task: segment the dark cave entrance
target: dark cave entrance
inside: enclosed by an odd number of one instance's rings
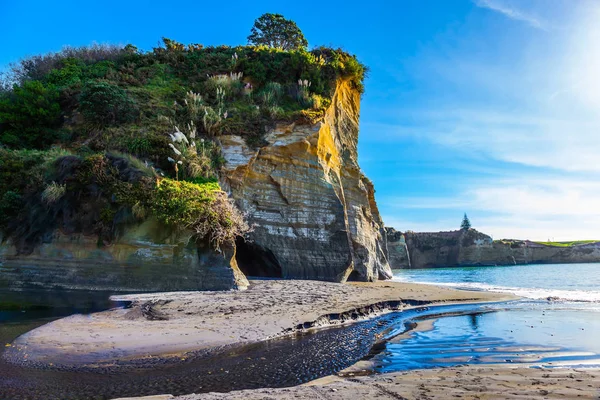
[[[239,269],[248,277],[258,277],[281,278],[283,277],[281,265],[271,251],[254,243],[239,238],[236,242],[236,259]]]
[[[347,280],[348,281],[352,282],[353,281],[355,282],[362,281],[362,276],[357,272],[359,271],[353,270],[348,277]]]

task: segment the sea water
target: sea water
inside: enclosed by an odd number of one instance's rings
[[[383,351],[375,357],[378,370],[385,372],[418,368],[450,366],[465,364],[494,364],[501,363],[522,364],[533,367],[600,367],[600,264],[548,264],[542,265],[521,265],[498,267],[478,267],[394,270],[394,279],[400,281],[431,284],[462,289],[504,292],[520,296],[520,300],[477,307],[460,315],[444,317],[420,323],[428,329],[418,329],[406,337],[390,340]]]

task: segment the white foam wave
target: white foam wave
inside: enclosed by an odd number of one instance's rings
[[[563,301],[582,302],[600,302],[600,291],[568,290],[545,289],[539,288],[526,288],[512,287],[474,282],[421,282],[408,280],[402,277],[394,277],[395,281],[409,282],[442,286],[446,286],[461,289],[477,290],[495,292],[510,293],[522,297],[539,300],[551,298]]]

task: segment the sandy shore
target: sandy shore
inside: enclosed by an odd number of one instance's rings
[[[495,293],[462,291],[426,285],[392,282],[338,284],[312,281],[268,280],[252,281],[248,290],[240,292],[182,292],[118,296],[113,299],[133,301],[133,307],[128,309],[116,309],[89,315],[75,315],[52,322],[17,338],[5,352],[5,356],[11,362],[49,366],[78,366],[151,357],[175,355],[190,351],[206,350],[245,343],[250,343],[288,334],[304,328],[352,321],[394,309],[404,309],[421,304],[498,301],[512,299],[510,295]]]
[[[540,399],[600,399],[600,370],[546,369],[516,368],[508,366],[470,366],[438,369],[420,370],[360,377],[345,377],[335,376],[323,378],[304,385],[289,388],[249,390],[224,393],[212,393],[174,397],[178,400],[268,400],[281,400],[314,399],[330,400],[345,399],[349,400],[370,399]],[[173,397],[165,396],[161,399],[168,399]]]

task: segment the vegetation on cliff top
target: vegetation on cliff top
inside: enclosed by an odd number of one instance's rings
[[[460,226],[460,230],[462,230],[466,231],[470,229],[471,229],[471,223],[466,213],[464,213],[464,216]]]
[[[539,242],[537,241],[533,243],[535,243],[556,247],[570,247],[594,243],[599,243],[600,241],[596,240],[581,240],[577,241],[557,242],[548,241],[546,242]]]
[[[220,135],[237,134],[245,137],[250,145],[261,146],[265,130],[279,121],[309,123],[319,119],[329,105],[338,80],[345,79],[361,93],[366,69],[355,57],[341,50],[321,47],[306,51],[306,40],[295,24],[275,14],[266,14],[257,20],[249,39],[255,45],[206,47],[200,44],[185,45],[163,37],[163,45],[143,52],[132,45],[122,46],[99,45],[65,49],[59,52],[31,57],[13,66],[11,75],[0,83],[0,231],[15,239],[25,251],[41,241],[45,234],[58,227],[66,231],[98,234],[100,244],[111,241],[123,226],[150,215],[173,227],[191,229],[219,246],[247,229],[242,218],[216,183],[219,169],[223,162],[218,145]]]
[[[304,49],[309,45],[303,34],[294,21],[285,19],[281,14],[277,14],[265,13],[255,21],[248,39],[248,43],[254,45],[263,45],[284,50],[299,50]]]
[[[4,84],[0,96],[0,144],[10,148],[46,148],[57,144],[94,151],[116,149],[145,157],[160,157],[158,142],[165,140],[165,131],[173,129],[168,120],[183,124],[193,120],[201,134],[212,137],[224,134],[239,134],[249,138],[261,135],[266,127],[279,120],[309,122],[319,118],[329,104],[338,79],[347,79],[360,92],[366,68],[345,51],[321,47],[310,51],[301,48],[290,50],[265,46],[207,47],[197,44],[186,45],[164,38],[163,45],[145,53],[132,46],[96,46],[65,49],[61,52],[29,58],[14,66],[9,80],[13,85]],[[186,116],[184,108],[190,93],[194,93],[198,114]]]
[[[546,246],[555,247],[561,247],[565,248],[572,247],[589,244],[600,243],[600,240],[590,240],[568,241],[563,242],[541,241],[518,240],[512,239],[500,239],[498,240],[494,240],[494,243],[508,245],[512,248],[516,248],[528,246],[529,244],[533,243]]]

